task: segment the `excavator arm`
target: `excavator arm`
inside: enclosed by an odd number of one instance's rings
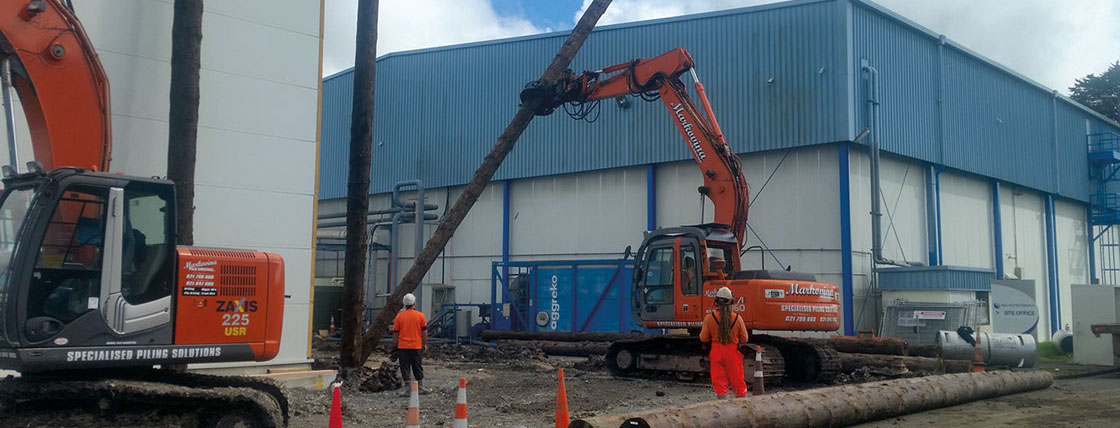
[[[19,96],[29,127],[34,156],[47,170],[63,166],[74,166],[104,171],[108,171],[111,149],[110,99],[108,80],[94,49],[74,14],[58,0],[0,0],[0,53],[10,64],[12,85]]]
[[[740,244],[745,240],[749,201],[749,190],[739,160],[725,140],[701,83],[695,74],[693,60],[685,49],[678,48],[654,58],[639,59],[598,70],[575,74],[570,71],[555,84],[532,82],[520,93],[523,102],[533,98],[542,99],[537,115],[547,115],[566,104],[585,108],[600,100],[632,95],[648,100],[660,99],[671,114],[704,178],[704,184],[698,190],[711,200],[714,206],[714,222],[728,225]],[[704,115],[693,101],[681,76],[686,72],[692,74],[695,89],[704,109]]]

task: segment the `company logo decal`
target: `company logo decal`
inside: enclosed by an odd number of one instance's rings
[[[197,271],[214,272],[213,266],[217,265],[218,261],[206,261],[190,262],[188,261],[185,265],[185,269],[192,271]]]

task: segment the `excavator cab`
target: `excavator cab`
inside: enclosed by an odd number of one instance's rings
[[[164,180],[135,178],[64,168],[47,173],[32,167],[32,172],[4,179],[4,193],[0,198],[0,298],[0,342],[14,347],[103,345],[113,342],[155,345],[172,343],[171,324],[175,235],[173,186]]]
[[[701,225],[660,229],[647,234],[636,255],[636,271],[634,277],[634,301],[632,305],[636,321],[648,328],[692,328],[699,327],[711,303],[705,292],[705,281],[723,277],[738,267],[737,242],[726,225],[716,224]]]
[[[25,175],[7,172],[0,200],[0,367],[28,372],[82,368],[269,359],[278,352],[283,303],[283,261],[273,253],[176,247],[174,184],[166,180],[126,176],[66,167],[47,172],[34,162]]]

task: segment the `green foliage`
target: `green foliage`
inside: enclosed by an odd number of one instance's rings
[[[1109,66],[1108,70],[1100,74],[1090,74],[1077,80],[1074,86],[1070,88],[1072,99],[1088,107],[1113,120],[1120,122],[1120,60]]]
[[[1063,352],[1054,342],[1047,341],[1038,343],[1038,356],[1041,361],[1058,362],[1071,362],[1073,357],[1072,353]]]

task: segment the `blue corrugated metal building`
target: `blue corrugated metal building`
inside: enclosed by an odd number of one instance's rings
[[[713,106],[723,119],[726,134],[736,136],[735,149],[744,153],[851,140],[866,123],[859,71],[862,58],[878,69],[882,80],[883,150],[1086,202],[1089,189],[1085,135],[1089,132],[1120,132],[1119,126],[1061,95],[870,2],[858,0],[804,0],[696,15],[601,27],[588,39],[571,68],[596,68],[630,58],[655,56],[678,46],[687,48],[698,62],[697,71],[713,91]],[[567,34],[556,33],[389,54],[378,59],[371,193],[387,192],[395,181],[420,178],[431,186],[463,185],[515,111],[519,89],[543,70]],[[588,126],[573,126],[560,115],[534,121],[494,179],[512,179],[689,159],[685,146],[664,139],[674,130],[658,109],[602,109],[601,120]],[[344,197],[352,85],[351,70],[324,78],[320,200]]]
[[[1037,280],[1048,301],[1049,328],[1054,329],[1069,317],[1068,283],[1096,281],[1099,262],[1103,272],[1120,265],[1120,244],[1115,255],[1094,255],[1094,238],[1103,235],[1120,243],[1120,233],[1090,224],[1090,199],[1102,184],[1092,179],[1088,140],[1095,134],[1120,134],[1120,126],[1070,99],[867,0],[797,0],[782,3],[596,28],[575,59],[573,70],[593,69],[682,47],[691,52],[731,146],[745,156],[781,156],[776,171],[791,150],[817,150],[810,154],[830,153],[821,165],[839,172],[817,184],[839,197],[829,224],[814,225],[819,236],[836,234],[837,245],[809,249],[798,243],[774,251],[795,258],[816,250],[822,261],[807,270],[834,275],[845,291],[845,330],[850,333],[861,324],[854,308],[872,270],[861,234],[867,211],[851,202],[860,196],[862,182],[849,177],[860,172],[865,142],[851,143],[869,123],[864,63],[878,70],[881,118],[878,138],[884,151],[907,170],[897,191],[902,194],[910,169],[927,184],[923,213],[912,226],[922,230],[920,263],[935,266],[970,257],[968,238],[982,240],[988,258],[967,266]],[[563,32],[388,54],[378,59],[370,194],[388,193],[395,182],[419,178],[431,189],[465,184],[516,110],[522,85],[538,77],[568,34]],[[647,167],[648,226],[670,226],[658,220],[656,189],[667,186],[658,175],[663,165],[691,159],[662,107],[640,104],[628,109],[604,102],[597,122],[573,124],[563,113],[534,119],[494,178],[505,181],[500,209],[501,260],[511,260],[509,223],[518,217],[510,212],[511,186],[545,177]],[[319,191],[321,206],[338,207],[345,196],[353,73],[346,71],[324,78]],[[931,268],[923,281],[934,282],[969,277]],[[961,225],[979,216],[988,217],[978,236],[968,236]],[[1021,241],[1046,248],[1040,261],[1021,254]],[[942,171],[972,183],[946,190],[942,187]],[[942,195],[948,206],[980,207],[961,214],[942,209]],[[943,239],[957,232],[956,248],[943,250]],[[973,289],[971,284],[945,284],[945,290]],[[904,226],[891,219],[896,241]],[[1015,214],[1031,216],[1029,228]],[[640,218],[635,229],[646,228],[647,218]]]

